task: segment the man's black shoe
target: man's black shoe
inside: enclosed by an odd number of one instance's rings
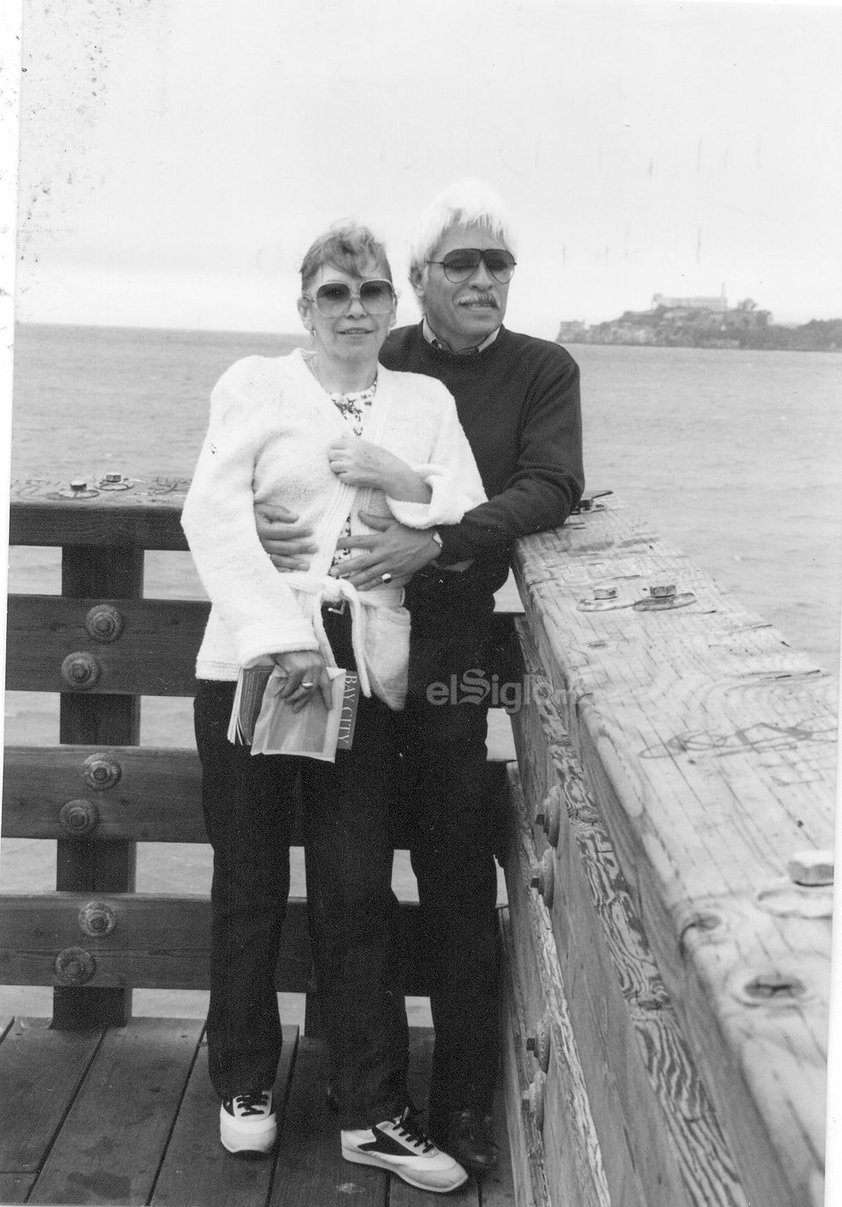
[[[463,1167],[477,1173],[487,1172],[495,1167],[498,1159],[498,1150],[493,1134],[492,1117],[471,1109],[452,1112],[450,1116],[445,1147]]]

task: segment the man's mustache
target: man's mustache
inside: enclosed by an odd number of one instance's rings
[[[463,298],[459,299],[458,304],[464,306],[477,305],[481,305],[492,308],[499,308],[498,302],[495,296],[492,294],[481,293],[477,292]]]

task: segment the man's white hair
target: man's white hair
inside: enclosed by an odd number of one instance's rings
[[[482,225],[507,249],[516,254],[510,218],[505,204],[500,196],[482,181],[472,178],[465,178],[450,185],[439,193],[425,208],[418,217],[410,244],[410,275],[422,271],[447,231],[455,225]]]

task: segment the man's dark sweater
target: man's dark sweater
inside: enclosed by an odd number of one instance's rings
[[[467,512],[460,524],[438,529],[443,541],[442,564],[473,558],[502,582],[515,538],[561,525],[578,503],[584,487],[578,365],[560,345],[501,328],[496,340],[480,353],[455,355],[429,344],[420,324],[391,332],[379,357],[388,369],[426,374],[440,379],[455,398],[458,415],[472,448],[489,501]]]

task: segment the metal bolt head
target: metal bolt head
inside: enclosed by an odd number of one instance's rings
[[[95,829],[99,822],[99,813],[95,804],[84,799],[73,799],[65,803],[60,810],[59,820],[65,831],[73,837],[84,837]]]
[[[670,598],[676,596],[676,588],[674,584],[656,585],[649,588],[651,597],[656,598]]]
[[[109,472],[105,474],[104,480],[108,483],[118,483],[122,481],[122,474],[115,472]]]
[[[603,587],[595,587],[593,590],[593,598],[596,600],[609,600],[617,598],[618,592],[616,587],[612,586],[607,586]]]
[[[74,479],[70,481],[70,489],[74,491],[82,491],[87,489],[87,481],[84,479]]]

